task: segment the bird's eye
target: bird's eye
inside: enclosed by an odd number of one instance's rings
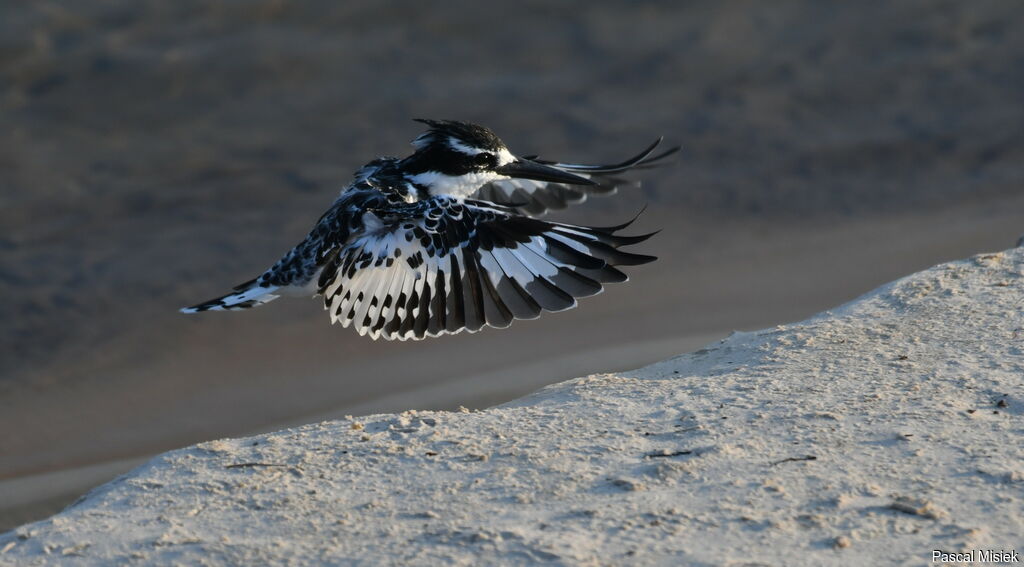
[[[474,162],[478,165],[485,166],[489,166],[494,164],[494,155],[488,152],[482,152],[474,155]]]

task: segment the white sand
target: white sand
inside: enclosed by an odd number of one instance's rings
[[[702,350],[635,371],[585,377],[551,386],[520,400],[481,412],[407,412],[320,423],[251,438],[214,441],[165,454],[93,492],[58,516],[0,535],[0,564],[363,564],[668,564],[926,564],[934,550],[1024,549],[1024,315],[1024,248],[938,266],[895,282],[842,307],[800,323],[735,335]]]

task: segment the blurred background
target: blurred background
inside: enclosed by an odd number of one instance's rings
[[[1004,1],[570,2],[481,3],[74,0],[0,3],[0,321],[0,529],[43,517],[152,454],[182,445],[349,414],[410,409],[482,408],[574,376],[636,367],[700,347],[735,330],[752,330],[801,319],[854,298],[880,284],[942,261],[1012,246],[1024,228],[1024,4]],[[639,172],[644,187],[552,215],[558,220],[599,225],[624,220],[649,203],[635,230],[663,230],[640,251],[660,255],[659,262],[630,270],[632,281],[584,301],[579,309],[476,334],[411,343],[374,342],[334,325],[315,300],[283,299],[251,312],[183,316],[176,311],[259,274],[301,238],[359,166],[380,154],[404,155],[420,129],[412,117],[455,118],[489,125],[518,153],[571,161],[618,161],[660,135],[683,150],[669,167]]]

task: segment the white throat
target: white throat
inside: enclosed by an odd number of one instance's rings
[[[507,178],[494,172],[477,172],[456,176],[452,176],[434,171],[428,171],[407,177],[410,181],[418,185],[426,187],[431,195],[444,195],[465,198],[476,192],[479,188],[488,183]]]

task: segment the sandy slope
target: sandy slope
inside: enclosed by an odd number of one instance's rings
[[[1024,549],[1024,454],[1021,388],[1024,384],[1024,248],[941,265],[886,286],[853,302],[800,323],[734,335],[702,350],[631,372],[594,375],[561,383],[509,404],[479,412],[410,412],[324,422],[256,437],[214,441],[165,454],[92,493],[62,514],[0,536],[0,560],[27,564],[188,563],[227,564],[361,562],[368,564],[529,564],[542,561],[558,564],[923,564],[935,549]]]

